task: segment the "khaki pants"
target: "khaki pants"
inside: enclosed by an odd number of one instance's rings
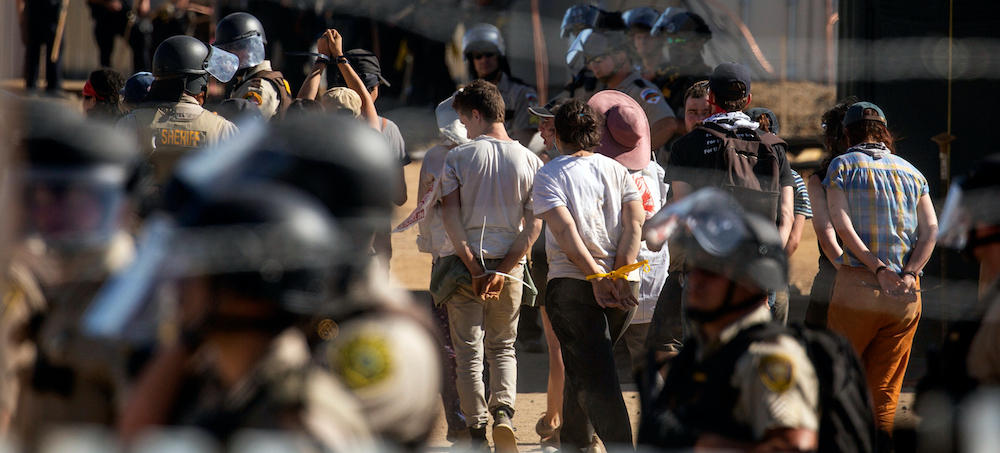
[[[517,367],[514,344],[517,336],[517,330],[523,287],[520,283],[506,278],[499,300],[484,301],[473,295],[471,285],[460,287],[447,303],[452,342],[456,357],[457,375],[457,387],[463,414],[469,427],[484,427],[489,421],[489,411],[502,406],[514,408],[516,395]],[[483,380],[484,356],[490,367],[490,399],[487,405]],[[523,266],[518,266],[508,274],[521,280],[523,273]],[[487,260],[487,267],[494,269],[500,260]]]
[[[921,313],[921,301],[919,293],[916,302],[906,303],[882,294],[877,278],[868,269],[843,266],[837,274],[828,313],[828,328],[842,334],[851,342],[865,369],[868,385],[874,399],[876,424],[879,430],[892,432],[898,399],[909,358],[913,339]]]

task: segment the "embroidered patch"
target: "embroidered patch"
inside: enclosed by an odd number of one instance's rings
[[[246,99],[252,102],[258,106],[262,105],[262,97],[259,93],[253,92],[249,92],[244,95],[244,99]]]
[[[527,100],[529,106],[533,107],[538,105],[538,98],[536,94],[532,92],[528,92],[525,96]]]
[[[394,371],[392,356],[388,342],[385,338],[375,335],[359,335],[337,348],[331,347],[328,351],[328,357],[330,362],[341,376],[345,384],[352,389],[357,389],[377,384],[387,379]]]
[[[652,88],[646,88],[640,93],[640,97],[646,102],[650,104],[654,104],[658,103],[662,99],[662,95],[656,89]]]
[[[769,355],[761,358],[757,368],[758,374],[766,387],[772,391],[778,393],[782,393],[789,389],[794,381],[793,376],[794,367],[792,361],[784,355]]]

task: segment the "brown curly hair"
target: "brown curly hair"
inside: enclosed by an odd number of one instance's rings
[[[560,106],[553,119],[557,138],[568,148],[563,152],[580,150],[591,151],[599,145],[601,140],[604,117],[589,105],[579,100],[573,99]]]

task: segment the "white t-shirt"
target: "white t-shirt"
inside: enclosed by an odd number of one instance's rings
[[[534,200],[534,214],[538,216],[560,206],[565,206],[573,217],[578,234],[594,259],[607,272],[613,269],[618,246],[622,231],[622,207],[624,203],[641,199],[634,180],[625,167],[606,156],[596,154],[585,157],[562,156],[544,165],[535,177]],[[546,251],[549,266],[548,279],[561,278],[574,278],[584,280],[586,276],[562,251],[550,229],[546,226]]]
[[[650,251],[647,247],[645,241],[641,241],[637,261],[649,260],[650,272],[643,272],[637,279],[641,281],[638,295],[639,306],[630,324],[638,324],[651,322],[656,303],[668,274],[669,262],[669,254],[666,245],[658,252]],[[647,167],[640,171],[630,173],[637,185],[646,215],[647,220],[663,207],[666,202],[668,186],[664,181],[665,170],[657,163],[652,160]]]
[[[533,185],[535,174],[542,165],[541,160],[532,152],[515,141],[503,141],[487,136],[481,136],[470,142],[452,149],[446,156],[442,178],[442,198],[460,188],[461,218],[473,254],[488,259],[503,259],[521,230],[525,209],[530,210]],[[450,241],[440,251],[442,257],[456,253],[453,246]]]

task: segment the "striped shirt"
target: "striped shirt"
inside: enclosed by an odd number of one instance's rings
[[[811,204],[805,182],[799,173],[795,170],[791,170],[795,182],[794,189],[794,206],[793,211],[794,215],[801,215],[810,220],[813,216]]]
[[[827,177],[823,182],[825,186],[842,190],[846,193],[850,218],[859,237],[877,257],[891,269],[900,273],[917,241],[917,207],[920,196],[930,193],[926,179],[916,168],[900,157],[876,149],[873,157],[872,150],[859,146],[850,149],[847,153],[834,159],[829,166]],[[837,262],[857,268],[865,266],[845,247],[844,254]]]

